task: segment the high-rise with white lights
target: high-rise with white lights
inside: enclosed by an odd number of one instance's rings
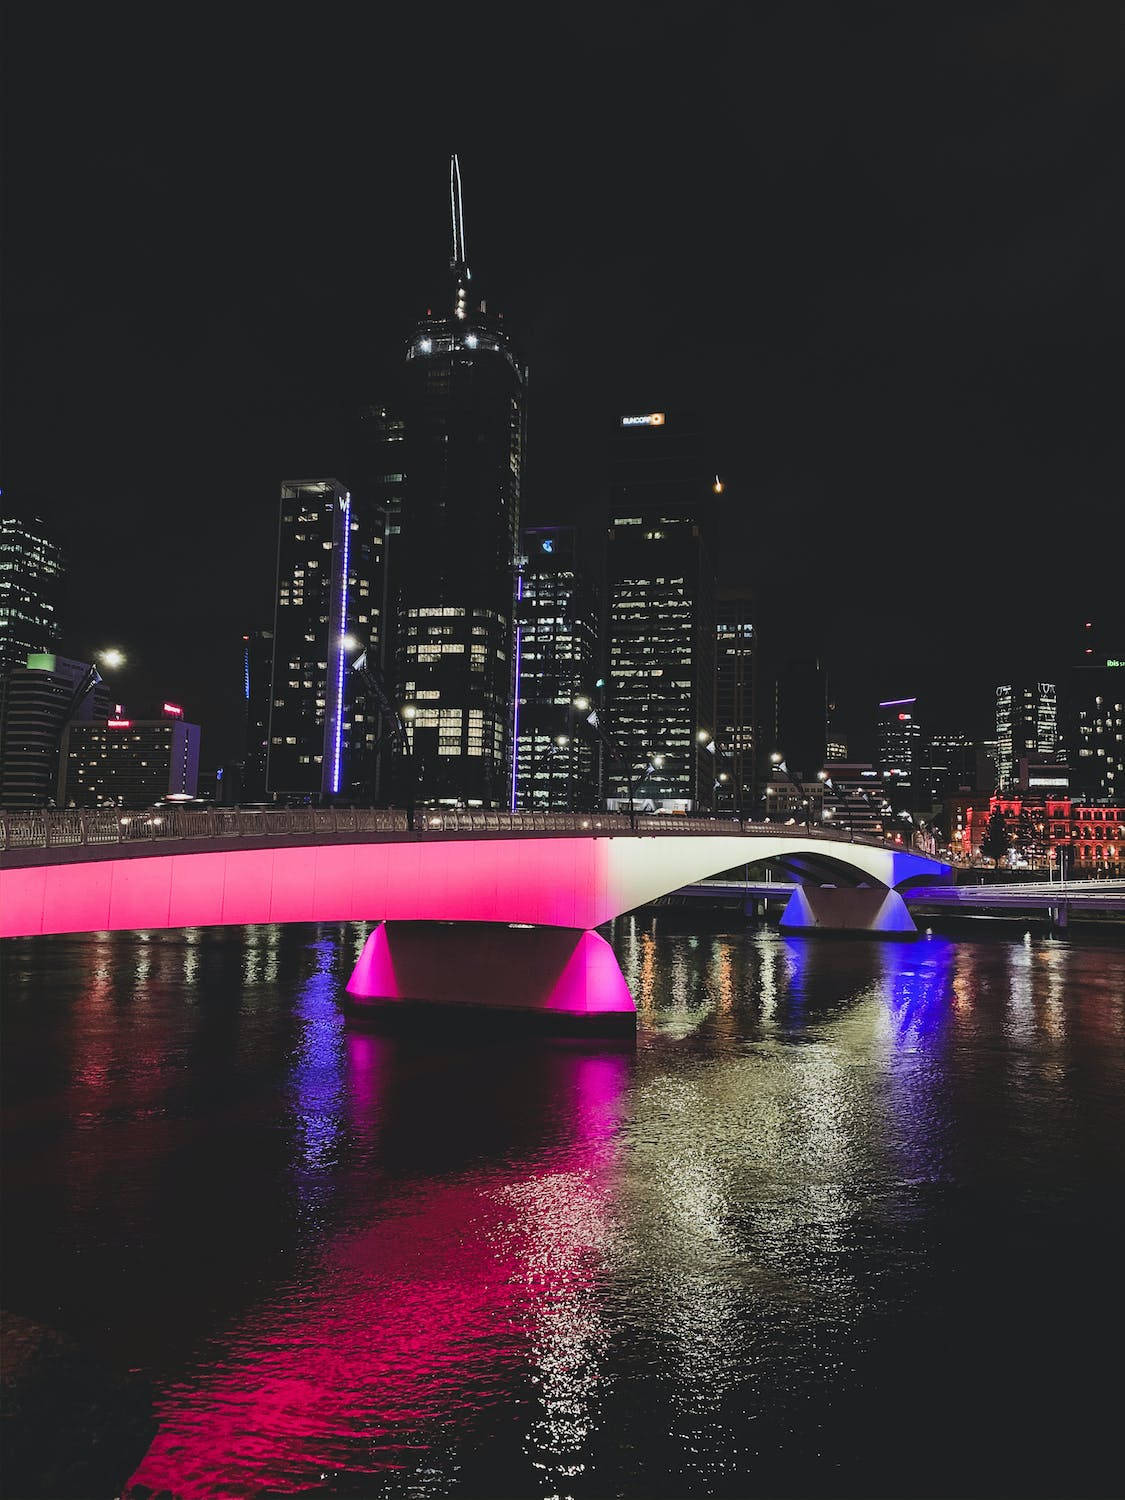
[[[23,669],[29,654],[53,651],[60,638],[59,621],[60,594],[63,580],[63,559],[61,549],[51,535],[50,529],[39,517],[21,513],[0,496],[0,682],[12,668]]]
[[[713,491],[701,422],[689,413],[632,412],[617,418],[611,443],[609,521],[606,564],[609,727],[620,757],[607,766],[606,783],[612,805],[627,805],[630,773],[641,805],[668,811],[695,812],[713,807],[717,761],[706,749],[715,736],[715,573],[707,540]]]
[[[392,574],[396,613],[395,686],[406,724],[418,802],[429,805],[508,808],[511,801],[516,569],[524,446],[526,369],[502,324],[474,289],[467,260],[459,165],[453,157],[450,177],[451,247],[448,271],[437,301],[415,329],[408,346],[403,399],[405,490]]]
[[[382,521],[370,508],[354,503],[350,492],[334,478],[284,482],[281,491],[266,780],[267,794],[280,800],[371,800],[371,761],[377,730],[366,703],[362,681],[351,668],[364,649],[377,645],[380,625]]]
[[[515,735],[517,752],[513,772],[513,808],[535,811],[587,811],[597,807],[597,746],[587,734],[578,732],[574,699],[591,690],[598,674],[598,598],[580,549],[576,527],[542,526],[523,529],[517,610]]]
[[[999,685],[996,689],[996,736],[998,744],[997,777],[1001,789],[1017,786],[1020,778],[1020,760],[1032,756],[1050,756],[1056,751],[1058,728],[1056,687],[1054,683],[1038,682],[1015,682]]]

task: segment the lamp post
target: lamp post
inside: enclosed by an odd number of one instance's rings
[[[407,827],[413,831],[415,819],[414,795],[415,781],[412,751],[404,720],[414,718],[414,705],[406,705],[400,710],[388,692],[383,674],[379,667],[368,661],[368,653],[366,648],[352,664],[352,670],[358,672],[366,687],[369,700],[374,700],[383,730],[373,748],[373,776],[377,776],[381,763],[380,751],[384,743],[390,741],[397,745],[403,758],[406,775]],[[344,637],[341,644],[347,649],[353,649],[357,643],[350,637]],[[372,789],[377,793],[377,785]]]
[[[585,721],[595,734],[600,745],[611,759],[617,758],[623,765],[628,792],[630,830],[636,831],[634,787],[631,759],[620,748],[607,732],[602,717],[591,705],[591,701],[588,696],[580,695],[573,699],[573,707],[585,716]]]
[[[89,664],[83,677],[75,688],[69,700],[55,738],[53,772],[56,799],[61,804],[63,785],[62,749],[70,724],[79,714],[88,696],[103,679],[98,667],[98,662],[108,670],[115,670],[126,664],[125,654],[117,648],[107,648],[94,654],[94,660]]]
[[[741,776],[736,761],[719,747],[718,743],[709,731],[701,729],[697,733],[697,741],[705,751],[711,754],[715,763],[713,790],[718,795],[727,782],[733,780],[734,786],[734,810],[742,832],[744,825],[744,813]],[[719,771],[718,767],[720,760],[731,769]],[[716,813],[718,809],[719,798],[716,794]]]
[[[784,773],[801,798],[804,809],[804,821],[807,831],[811,833],[811,815],[810,802],[804,787],[800,781],[795,777],[788,767],[783,753],[775,750],[770,757],[771,763]]]

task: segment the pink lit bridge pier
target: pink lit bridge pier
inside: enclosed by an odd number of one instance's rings
[[[635,830],[623,816],[474,813],[419,814],[415,829],[395,810],[265,811],[168,809],[131,814],[117,811],[6,813],[0,817],[0,936],[290,922],[374,922],[347,989],[348,1007],[375,1020],[404,1019],[422,1007],[472,1006],[514,1017],[518,1013],[563,1031],[621,1032],[635,1027],[635,1004],[610,945],[594,930],[612,919],[721,872],[769,861],[796,883],[780,925],[789,931],[851,930],[902,936],[916,930],[900,893],[907,886],[952,880],[949,866],[871,838],[792,827],[677,818],[638,818]]]

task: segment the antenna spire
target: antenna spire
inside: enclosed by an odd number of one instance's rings
[[[452,265],[464,265],[466,261],[466,252],[464,228],[462,190],[458,156],[454,153],[451,157],[450,174],[450,189],[452,232]]]

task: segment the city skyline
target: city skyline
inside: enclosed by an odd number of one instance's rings
[[[909,14],[846,25],[824,6],[795,50],[794,20],[714,8],[683,58],[670,11],[647,13],[643,32],[616,15],[587,47],[581,27],[564,22],[558,45],[589,77],[589,107],[581,130],[561,131],[543,75],[505,52],[526,125],[502,150],[502,106],[480,97],[471,116],[441,89],[405,143],[369,173],[367,149],[406,107],[414,82],[390,80],[357,131],[349,77],[339,89],[344,122],[303,118],[260,138],[255,113],[269,84],[237,20],[223,57],[199,56],[192,41],[125,106],[105,79],[83,134],[12,130],[9,205],[21,299],[9,318],[8,495],[55,518],[73,559],[67,650],[79,657],[112,639],[137,640],[126,691],[190,700],[206,728],[205,758],[230,759],[236,745],[238,641],[270,616],[271,568],[247,566],[270,533],[278,483],[289,474],[347,474],[355,415],[381,396],[432,281],[431,247],[445,241],[443,178],[449,149],[459,149],[472,183],[467,231],[536,373],[529,394],[525,524],[590,524],[603,501],[598,434],[615,414],[656,404],[705,410],[725,464],[720,585],[751,587],[765,622],[761,647],[824,655],[846,738],[861,750],[871,703],[922,692],[936,709],[966,704],[985,728],[996,682],[1013,675],[1058,675],[1087,608],[1081,578],[1043,576],[1043,529],[1077,521],[1084,536],[1112,536],[1119,485],[1108,377],[1118,225],[1110,215],[1113,133],[1099,130],[1119,82],[1101,59],[1104,22],[1092,7],[1060,38],[1029,29],[998,72],[1005,27],[955,17],[937,34]],[[848,97],[846,138],[798,124],[802,96]],[[339,194],[340,224],[319,234],[282,232],[289,208]],[[198,67],[236,102],[222,117],[178,108]],[[650,119],[674,76],[680,105],[641,151],[633,121]],[[55,230],[61,201],[99,226],[79,247]],[[953,70],[963,129],[951,139],[940,111]],[[8,23],[33,59],[36,22],[27,15]],[[234,238],[222,230],[245,192],[252,212]],[[470,74],[490,28],[447,71]],[[941,621],[940,632],[904,607],[918,595]],[[87,84],[64,64],[60,82],[81,102]],[[14,78],[14,119],[36,71]],[[269,44],[285,58],[297,41],[280,32]],[[130,128],[136,106],[147,116],[143,138]],[[746,75],[722,61],[724,39]],[[23,226],[38,215],[34,252]]]

